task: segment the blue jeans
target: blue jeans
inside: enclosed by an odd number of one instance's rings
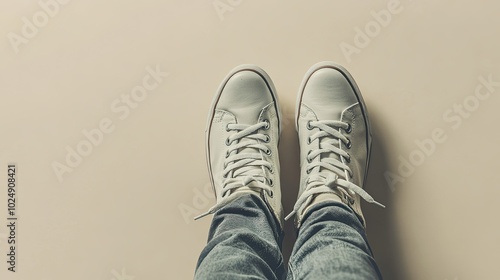
[[[283,234],[277,222],[265,204],[259,197],[249,194],[241,196],[215,213],[209,233],[208,241],[199,258],[195,274],[195,279],[231,279],[312,279],[316,280],[327,279],[383,279],[372,255],[362,224],[352,210],[344,204],[332,201],[319,203],[311,208],[303,220],[289,263],[287,275],[285,271],[281,249]]]

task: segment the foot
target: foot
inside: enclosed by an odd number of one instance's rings
[[[216,197],[216,204],[207,213],[200,215],[196,219],[215,212],[239,196],[250,193],[258,196],[266,203],[278,222],[282,225],[283,215],[280,187],[278,145],[280,134],[280,114],[276,92],[273,83],[265,71],[254,65],[241,65],[231,71],[221,84],[218,90],[210,110],[206,133],[206,151],[210,178]]]
[[[321,201],[329,200],[342,202],[350,207],[358,216],[365,226],[365,221],[361,210],[360,197],[368,202],[380,205],[363,188],[366,177],[370,157],[371,137],[367,111],[357,85],[349,73],[342,67],[331,62],[322,62],[313,66],[306,74],[298,94],[296,114],[296,128],[299,134],[301,177],[299,195],[293,211],[286,219],[296,214],[296,223],[299,228],[303,218],[311,207]]]

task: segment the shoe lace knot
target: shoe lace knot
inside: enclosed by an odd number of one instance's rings
[[[330,121],[308,121],[306,128],[311,131],[316,128],[320,129],[308,137],[307,142],[309,146],[318,141],[317,149],[311,147],[306,155],[307,164],[305,168],[308,176],[306,180],[306,186],[303,192],[299,197],[291,213],[284,219],[287,220],[296,214],[302,212],[311,202],[316,195],[324,193],[332,193],[337,195],[344,201],[350,204],[354,204],[354,196],[357,194],[366,201],[384,207],[385,206],[377,202],[361,187],[351,182],[352,176],[352,171],[348,165],[351,159],[349,153],[343,148],[344,146],[347,150],[351,148],[351,143],[348,137],[341,132],[342,129],[346,134],[350,134],[352,130],[351,125],[345,122],[328,120]]]
[[[260,193],[262,190],[267,192],[270,197],[274,196],[273,188],[274,183],[266,174],[274,172],[273,166],[267,158],[273,153],[266,144],[270,142],[270,136],[263,131],[269,129],[270,124],[268,120],[264,120],[253,125],[230,123],[226,125],[226,130],[233,133],[225,141],[227,147],[224,162],[224,168],[222,172],[222,178],[221,199],[212,207],[207,212],[195,217],[195,220],[214,213],[229,203],[232,199],[231,195],[240,191],[255,191]]]

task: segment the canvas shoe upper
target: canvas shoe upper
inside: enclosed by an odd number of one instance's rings
[[[360,198],[379,205],[363,188],[366,177],[370,155],[371,141],[370,128],[366,108],[358,88],[350,74],[342,67],[331,62],[322,62],[313,66],[306,74],[298,94],[296,113],[296,128],[298,132],[300,149],[301,180],[298,199],[291,214],[286,219],[296,214],[296,223],[299,228],[303,218],[310,206],[315,203],[315,198],[321,194],[335,194],[333,197],[351,207],[365,225],[360,203]]]
[[[283,212],[281,201],[278,148],[280,133],[280,114],[276,92],[273,83],[265,71],[254,65],[241,65],[230,72],[219,87],[210,110],[206,133],[206,145],[207,161],[210,178],[216,197],[216,204],[207,213],[200,215],[196,219],[215,212],[243,193],[252,193],[260,197],[269,207],[282,228]]]

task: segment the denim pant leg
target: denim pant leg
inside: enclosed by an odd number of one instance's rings
[[[316,280],[327,279],[371,279],[383,279],[373,257],[366,237],[364,228],[354,212],[347,206],[338,202],[326,201],[312,207],[304,218],[303,223],[299,231],[289,264],[288,279],[312,279]]]
[[[228,279],[282,279],[285,271],[281,251],[282,233],[278,224],[265,203],[257,196],[245,194],[231,202],[215,213],[213,219],[209,233],[208,241],[199,258],[195,274],[195,279],[215,279],[219,280]]]

